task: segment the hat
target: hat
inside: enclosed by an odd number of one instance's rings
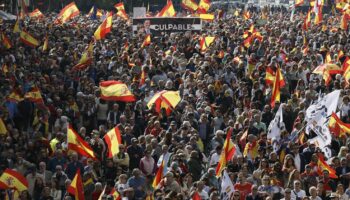
[[[176,125],[176,122],[175,121],[171,121],[170,125]]]
[[[132,142],[136,142],[139,141],[135,138],[132,138],[131,140]]]

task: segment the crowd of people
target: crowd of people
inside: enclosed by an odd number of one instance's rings
[[[333,76],[328,86],[320,75],[311,72],[323,62],[328,51],[334,63],[341,66],[350,49],[349,31],[339,29],[341,13],[324,13],[321,25],[312,24],[306,32],[302,30],[305,14],[296,12],[291,21],[291,11],[285,8],[265,7],[267,19],[262,22],[260,8],[250,7],[251,19],[244,19],[242,9],[238,16],[225,9],[223,16],[211,22],[204,22],[202,33],[171,33],[152,37],[150,46],[142,46],[145,34],[142,30],[132,35],[131,22],[114,15],[112,31],[102,40],[95,42],[92,64],[80,71],[71,70],[87,47],[101,21],[81,15],[62,25],[52,25],[57,14],[45,13],[45,17],[39,20],[25,17],[19,26],[39,40],[48,35],[49,51],[42,51],[42,47],[32,48],[21,42],[18,33],[13,33],[14,22],[2,22],[1,31],[13,42],[10,49],[0,46],[0,64],[9,70],[0,72],[0,116],[7,128],[7,133],[0,136],[0,157],[1,171],[10,168],[22,174],[28,181],[28,190],[21,192],[19,196],[21,200],[74,199],[67,189],[79,168],[82,175],[85,199],[97,200],[105,187],[105,194],[101,199],[114,199],[109,193],[114,187],[123,199],[191,199],[196,192],[203,200],[222,199],[222,177],[216,177],[216,170],[228,130],[232,129],[232,141],[236,149],[233,157],[227,164],[225,169],[235,189],[230,198],[243,200],[276,199],[308,200],[331,199],[350,200],[350,141],[347,136],[337,137],[333,134],[331,143],[332,155],[326,161],[336,172],[337,178],[331,178],[328,170],[320,170],[317,163],[322,150],[307,140],[292,140],[291,134],[303,134],[305,111],[318,97],[319,93],[326,94],[337,89],[342,90],[338,108],[344,122],[349,123],[349,85],[341,74]],[[118,80],[128,85],[137,100],[132,103],[105,101],[100,98],[99,81]],[[159,113],[146,105],[154,94],[163,90],[180,91],[181,101],[169,114],[164,110]],[[67,149],[67,124],[72,125],[77,132],[92,148],[98,160],[87,158]],[[284,139],[280,149],[274,149],[271,140],[267,139],[268,127],[281,103],[283,107],[283,119],[286,130],[281,133]],[[265,82],[266,67],[281,69],[286,85],[281,90],[281,99],[274,107],[270,106],[272,85]],[[120,129],[122,138],[118,154],[109,159],[107,145],[103,139],[106,132],[116,126]],[[243,33],[250,28],[252,23],[261,34],[262,40],[255,39],[249,47],[243,47]],[[44,100],[44,104],[33,103],[23,95],[34,86],[38,87]],[[217,37],[204,53],[200,51],[199,38],[204,35]],[[163,179],[157,187],[151,187],[158,168],[164,162]],[[15,92],[24,99],[13,104],[8,97]],[[147,75],[144,85],[139,84],[142,71]],[[309,46],[309,52],[303,55],[305,45]],[[346,55],[338,59],[340,49]],[[8,190],[1,190],[3,199]],[[248,137],[242,141],[245,131]]]

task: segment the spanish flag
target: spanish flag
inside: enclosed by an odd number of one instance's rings
[[[124,20],[128,20],[129,18],[125,11],[126,10],[120,10],[115,14],[118,16],[124,19]]]
[[[330,117],[328,126],[330,131],[336,136],[339,137],[346,136],[346,134],[350,134],[350,124],[345,123],[341,121],[339,117],[334,113],[332,113],[331,117]]]
[[[337,61],[339,62],[339,59],[343,57],[344,57],[344,52],[341,50],[338,51]]]
[[[323,80],[325,81],[325,85],[328,86],[329,86],[330,82],[331,82],[332,78],[328,69],[324,69],[323,74]]]
[[[213,21],[215,17],[214,14],[201,14],[199,15],[200,19],[208,21]]]
[[[36,8],[33,12],[29,13],[29,17],[34,18],[40,18],[44,17],[44,16],[41,11],[37,8],[37,10]]]
[[[113,187],[110,193],[110,195],[114,196],[113,197],[113,200],[121,200],[121,197],[116,189]]]
[[[6,126],[1,117],[0,119],[0,135],[6,135],[8,131],[7,130]]]
[[[124,4],[125,3],[121,2],[114,5],[114,6],[118,11],[125,10]]]
[[[328,51],[325,57],[325,63],[332,63],[332,59],[329,51]]]
[[[153,181],[152,186],[155,190],[157,188],[162,179],[164,175],[163,176],[164,166],[164,159],[163,159],[161,164],[158,169]]]
[[[302,53],[303,51],[303,56],[306,56],[307,55],[309,51],[309,47],[307,45],[304,49],[303,47]]]
[[[13,89],[11,93],[9,95],[6,100],[10,102],[14,102],[17,103],[23,101],[24,99],[18,90],[14,89]]]
[[[246,20],[250,19],[251,17],[251,15],[249,11],[245,11],[243,14],[243,18]]]
[[[197,11],[197,13],[203,14],[207,13],[208,9],[209,11],[210,5],[211,5],[210,0],[200,0]]]
[[[217,177],[221,177],[222,170],[225,168],[228,161],[231,160],[236,150],[234,145],[232,141],[231,142],[231,137],[233,130],[233,128],[230,128],[228,131],[225,142],[224,143],[223,149],[220,156],[218,165],[217,166],[216,171],[216,175]]]
[[[59,23],[64,23],[77,16],[78,16],[80,12],[78,8],[75,3],[74,1],[63,8],[58,15],[56,21],[54,22]]]
[[[323,171],[326,170],[329,172],[329,177],[333,179],[337,179],[339,177],[336,175],[336,171],[328,165],[324,159],[323,154],[318,154],[318,163],[317,161],[318,169],[318,173],[321,177],[323,175]]]
[[[300,6],[304,3],[304,0],[295,0],[295,4],[294,5],[295,7]]]
[[[2,32],[1,35],[1,40],[6,49],[10,49],[12,46],[10,39],[3,33],[5,32]]]
[[[151,37],[148,33],[148,35],[146,35],[144,40],[141,46],[142,47],[143,47],[147,46],[151,44]]]
[[[302,29],[303,27],[303,30],[307,31],[311,24],[311,10],[312,12],[311,8],[306,15],[304,21]]]
[[[46,34],[44,41],[43,47],[43,51],[47,51],[48,49],[48,35]]]
[[[40,90],[39,91],[38,87],[34,86],[31,90],[26,93],[24,97],[28,99],[30,101],[34,103],[42,104],[44,103]]]
[[[15,189],[21,192],[25,190],[28,190],[28,183],[26,179],[23,175],[16,171],[10,169],[6,169],[2,174],[0,177],[0,188],[3,189]]]
[[[13,31],[13,33],[20,33],[21,32],[20,28],[20,24],[19,26],[20,22],[20,18],[17,18],[17,19],[14,26]]]
[[[346,14],[344,13],[341,18],[340,24],[340,28],[343,30],[347,30],[348,24],[348,18]]]
[[[275,77],[275,73],[272,68],[268,66],[266,69],[265,82],[267,85],[272,85],[274,83]]]
[[[348,56],[347,56],[344,61],[342,65],[342,69],[345,73],[350,65],[350,60]]]
[[[94,36],[96,40],[100,40],[104,38],[107,34],[108,33],[111,31],[112,23],[113,12],[109,12],[107,15],[106,19],[105,19],[95,32],[94,35]]]
[[[343,76],[346,82],[349,84],[350,76],[350,67],[347,67],[347,69],[344,73]]]
[[[254,160],[258,155],[258,151],[259,143],[258,145],[257,141],[253,141],[255,142],[248,142],[245,146],[243,154],[245,156],[252,160]]]
[[[174,8],[173,4],[171,0],[168,0],[167,3],[163,9],[158,13],[157,17],[172,17],[176,16],[176,12]]]
[[[200,42],[200,48],[201,52],[205,52],[210,45],[215,41],[215,37],[206,36],[202,36],[204,37],[201,37]]]
[[[78,167],[76,174],[73,179],[71,183],[68,187],[67,191],[72,195],[74,195],[75,200],[84,200],[84,188],[81,175],[80,169]]]
[[[1,68],[1,69],[3,73],[4,74],[5,74],[9,72],[9,68],[6,63],[3,63],[2,67]]]
[[[322,13],[322,8],[324,7],[320,6],[316,6],[315,17],[315,19],[314,24],[317,25],[321,23],[323,18]]]
[[[181,5],[184,9],[190,10],[191,12],[195,12],[198,8],[198,7],[197,3],[192,0],[182,0]]]
[[[280,84],[280,80],[283,79],[283,76],[281,77],[282,74],[281,73],[280,68],[277,68],[275,80],[273,86],[271,97],[271,99],[270,103],[272,108],[275,106],[275,102],[280,101],[280,89],[281,85]]]
[[[104,139],[108,146],[108,157],[111,158],[119,153],[119,144],[122,144],[122,141],[120,132],[117,126],[108,131],[107,133],[104,137]]]
[[[89,144],[85,141],[78,135],[70,124],[69,124],[67,128],[67,137],[68,149],[71,150],[75,151],[81,155],[87,157],[94,158],[92,159],[97,159],[92,149]]]
[[[88,46],[88,47],[82,55],[80,61],[79,59],[79,63],[75,65],[72,69],[73,70],[83,70],[85,69],[92,63],[93,59],[93,55],[94,41],[91,41]]]
[[[32,36],[28,33],[27,32],[22,30],[20,34],[20,39],[23,43],[27,45],[35,48],[36,47],[39,45],[39,41]]]
[[[106,100],[114,101],[133,102],[136,100],[134,95],[131,93],[126,84],[123,83],[118,81],[110,80],[112,81],[106,81],[100,82],[101,95],[101,99]]]
[[[141,75],[139,86],[140,87],[142,87],[145,83],[147,75],[148,74],[144,71],[146,70],[142,70]]]

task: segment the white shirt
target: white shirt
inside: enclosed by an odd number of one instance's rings
[[[292,190],[291,193],[292,198],[296,199],[296,197],[302,198],[306,196],[306,192],[303,190],[299,190],[301,191],[297,192],[294,190]]]
[[[298,153],[294,158],[295,164],[298,171],[300,172],[300,167],[301,163],[300,156]]]
[[[219,161],[220,155],[216,152],[213,154],[212,155],[210,161],[210,166],[217,165],[217,164]]]

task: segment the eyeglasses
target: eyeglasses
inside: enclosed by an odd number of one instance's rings
[[[234,194],[235,197],[239,197],[241,195],[237,194]]]

